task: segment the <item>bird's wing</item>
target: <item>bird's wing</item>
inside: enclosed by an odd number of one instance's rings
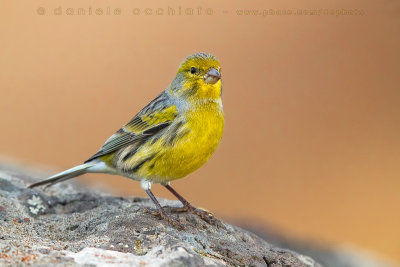
[[[161,94],[147,105],[124,126],[120,129],[107,140],[98,152],[88,159],[85,163],[118,150],[127,145],[135,143],[141,144],[149,138],[153,136],[169,126],[174,120],[177,117],[178,113],[176,106],[172,104],[170,99],[165,92]]]

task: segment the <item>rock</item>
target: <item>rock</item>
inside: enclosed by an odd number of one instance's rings
[[[261,238],[247,231],[219,220],[217,225],[210,225],[195,215],[181,211],[179,202],[160,199],[161,204],[168,207],[166,211],[186,226],[184,230],[177,229],[167,223],[154,214],[156,210],[152,202],[146,198],[135,198],[131,199],[112,196],[85,188],[70,181],[56,185],[46,190],[26,188],[33,180],[31,171],[18,168],[12,168],[3,164],[0,168],[0,265],[69,266],[97,265],[102,266],[266,266],[321,266],[312,259],[289,250],[276,247],[269,244]],[[41,178],[46,176],[41,174]]]

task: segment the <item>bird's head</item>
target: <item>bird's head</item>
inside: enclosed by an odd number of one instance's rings
[[[219,62],[214,56],[206,53],[197,53],[188,57],[179,67],[177,75],[171,85],[171,93],[180,97],[185,97],[192,101],[201,100],[218,100],[220,97],[222,92],[221,83],[221,70]]]

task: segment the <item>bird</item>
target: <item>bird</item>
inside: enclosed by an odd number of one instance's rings
[[[224,115],[221,94],[222,96],[221,66],[217,58],[211,54],[200,52],[187,57],[179,66],[176,76],[166,89],[137,113],[130,121],[112,135],[97,152],[82,164],[56,174],[46,179],[30,185],[29,188],[45,185],[50,186],[87,173],[103,173],[123,176],[140,182],[142,187],[154,203],[161,218],[176,226],[181,226],[180,222],[170,217],[165,211],[151,191],[152,184],[160,184],[170,191],[183,205],[184,210],[196,214],[206,221],[210,223],[215,219],[211,213],[196,208],[171,187],[171,182],[185,177],[199,168],[207,162],[216,149],[222,138],[224,126]]]

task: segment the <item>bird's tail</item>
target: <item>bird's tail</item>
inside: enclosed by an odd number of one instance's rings
[[[76,177],[89,172],[88,169],[92,167],[97,164],[94,162],[90,162],[80,165],[76,166],[72,168],[59,173],[52,176],[47,179],[44,180],[30,185],[29,188],[33,188],[37,186],[46,185],[48,185],[45,187],[48,187],[60,182]]]

